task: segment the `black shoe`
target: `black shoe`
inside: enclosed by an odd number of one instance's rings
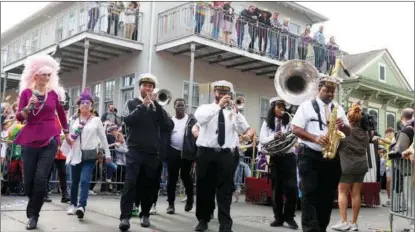
[[[186,202],[184,210],[186,211],[184,212],[188,212],[192,210],[193,208],[193,202]]]
[[[283,226],[284,222],[284,221],[279,219],[275,219],[270,225],[272,227],[279,227]]]
[[[67,194],[63,194],[61,199],[61,203],[69,203],[70,201],[70,200]]]
[[[290,220],[286,220],[284,221],[288,224],[289,228],[294,229],[298,229],[298,225],[294,219],[288,219]]]
[[[26,230],[32,230],[37,228],[37,226],[38,218],[33,217],[29,218],[29,219],[26,226]]]
[[[148,216],[143,216],[141,219],[141,226],[145,228],[150,227],[150,223],[149,218]]]
[[[123,232],[124,232],[130,229],[130,223],[128,219],[122,219],[119,225],[119,229]]]
[[[208,228],[208,223],[204,220],[200,220],[198,224],[195,228],[195,231],[198,231],[203,232],[207,230]]]
[[[51,201],[52,203],[52,199],[49,199],[51,198],[47,195],[48,196],[45,196],[43,201],[46,202],[50,203]]]
[[[167,214],[174,214],[175,212],[174,202],[173,204],[169,204],[168,208],[167,209]]]

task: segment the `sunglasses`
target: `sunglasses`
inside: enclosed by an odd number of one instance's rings
[[[50,77],[51,75],[51,73],[43,73],[39,74],[39,75],[47,77]]]
[[[82,100],[81,103],[81,105],[92,105],[92,102],[88,100]]]

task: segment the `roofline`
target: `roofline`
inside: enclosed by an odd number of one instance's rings
[[[394,65],[399,72],[402,77],[403,77],[402,80],[403,78],[405,82],[409,88],[410,91],[413,91],[414,90],[408,81],[405,75],[404,75],[399,67],[391,54],[387,48],[385,49],[391,59],[394,64]]]
[[[306,7],[302,5],[295,2],[283,2],[286,4],[296,9],[301,10],[313,15],[314,16],[315,16],[320,19],[319,20],[318,22],[312,22],[315,23],[319,23],[324,22],[329,20],[329,18],[321,14]]]
[[[50,3],[46,5],[39,10],[33,13],[29,16],[21,21],[17,24],[11,27],[7,30],[2,33],[1,34],[1,38],[2,40],[7,38],[9,36],[19,28],[31,22],[31,21],[44,16],[42,15],[46,13],[47,13],[51,7],[54,7],[60,4],[65,3],[63,2],[50,2]]]

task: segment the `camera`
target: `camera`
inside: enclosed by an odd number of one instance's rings
[[[377,129],[377,122],[375,118],[371,115],[365,112],[362,112],[361,127],[363,130],[368,131],[376,131]]]

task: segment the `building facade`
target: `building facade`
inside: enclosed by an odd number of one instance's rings
[[[232,2],[233,11],[226,10],[221,6],[214,8],[207,2],[140,2],[138,6],[126,1],[122,6],[116,6],[110,3],[78,2],[53,2],[17,26],[2,34],[1,46],[4,51],[2,58],[3,70],[8,76],[6,95],[16,96],[18,81],[26,57],[35,54],[52,54],[59,50],[61,69],[60,74],[61,80],[72,99],[70,113],[74,112],[76,99],[84,83],[91,89],[96,99],[96,107],[101,115],[109,104],[113,104],[121,111],[125,102],[137,94],[136,77],[142,73],[151,72],[159,78],[159,87],[172,91],[172,98],[193,96],[190,101],[192,110],[209,99],[208,83],[217,80],[226,79],[234,84],[236,95],[246,97],[245,106],[243,112],[251,125],[258,129],[268,110],[270,98],[276,95],[273,78],[278,67],[288,60],[302,58],[321,66],[320,72],[326,72],[328,64],[322,58],[343,56],[341,51],[331,51],[324,45],[313,43],[305,43],[301,36],[307,26],[324,22],[327,18],[296,3],[282,2]],[[279,12],[279,21],[290,18],[287,27],[290,33],[281,33],[263,24],[240,17],[241,12],[249,8],[252,3],[261,11]],[[271,50],[270,38],[275,37],[274,50]],[[172,114],[173,109],[171,104],[165,108]],[[132,35],[128,32],[132,27],[134,31]]]

